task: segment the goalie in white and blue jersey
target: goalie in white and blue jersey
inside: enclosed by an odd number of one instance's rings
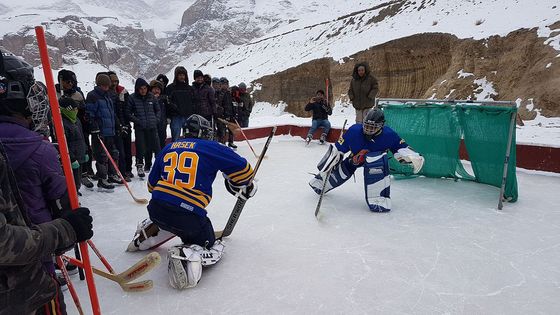
[[[148,178],[148,188],[152,195],[148,208],[150,219],[140,223],[135,236],[127,250],[131,251],[153,249],[177,235],[185,245],[174,246],[168,251],[170,284],[175,288],[182,289],[196,285],[201,275],[201,267],[214,264],[221,258],[224,246],[220,240],[216,240],[213,227],[205,209],[212,199],[212,185],[219,170],[223,173],[228,191],[236,196],[248,199],[256,193],[256,185],[252,180],[254,173],[250,163],[231,149],[215,141],[210,140],[213,129],[210,123],[200,115],[191,115],[185,122],[185,137],[169,144],[158,154]]]
[[[332,167],[332,170],[325,187],[325,193],[341,185],[352,176],[358,167],[364,166],[364,178],[366,201],[371,211],[380,212],[386,212],[391,210],[390,195],[390,182],[387,151],[390,150],[399,162],[411,164],[416,175],[421,169],[425,159],[419,154],[411,149],[397,133],[389,127],[384,125],[385,121],[383,112],[377,109],[373,109],[368,112],[362,124],[355,124],[351,126],[339,141],[334,145],[330,145],[328,150],[318,165],[319,173],[308,183],[317,194],[321,194],[325,178]],[[351,152],[345,159],[344,156],[347,152]]]

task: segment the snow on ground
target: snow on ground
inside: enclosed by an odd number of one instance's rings
[[[534,120],[524,121],[525,126],[516,126],[517,144],[536,145],[552,147],[560,147],[560,118],[556,117],[549,118],[538,114]],[[298,117],[290,113],[284,111],[286,104],[278,104],[275,105],[263,102],[257,102],[250,117],[250,127],[258,127],[287,124],[302,126],[311,126],[311,118]],[[333,109],[333,114],[329,117],[332,127],[341,128],[346,118],[349,126],[355,122],[355,110],[350,104],[337,101]]]
[[[273,141],[258,174],[259,189],[255,197],[249,200],[231,236],[227,238],[224,257],[219,263],[204,270],[200,283],[194,288],[183,291],[172,290],[167,281],[166,251],[176,240],[157,249],[162,256],[163,263],[145,277],[155,281],[154,289],[144,293],[125,293],[114,282],[95,277],[103,314],[366,314],[501,314],[556,313],[560,307],[558,296],[560,277],[560,242],[559,177],[538,175],[523,171],[518,172],[520,195],[518,203],[504,205],[504,211],[496,211],[498,188],[476,183],[438,179],[419,178],[392,181],[392,212],[383,214],[369,212],[364,200],[362,172],[356,172],[356,182],[352,180],[325,196],[321,220],[317,221],[313,215],[318,197],[306,184],[326,147],[314,144],[306,148],[300,138],[278,136]],[[95,230],[94,241],[117,271],[123,271],[146,254],[123,252],[136,229],[136,222],[147,215],[146,207],[134,203],[122,186],[112,194],[85,191],[80,203],[92,209]],[[208,211],[216,229],[223,228],[235,201],[226,191],[219,176],[214,186],[214,195]],[[90,312],[86,286],[75,277],[75,281],[85,312]],[[131,187],[138,196],[147,197],[146,183],[134,178]],[[239,153],[254,164],[255,160],[244,143],[240,143]],[[257,151],[261,149],[264,139],[252,141]],[[67,293],[70,315],[76,312]],[[95,258],[94,266],[102,266]]]

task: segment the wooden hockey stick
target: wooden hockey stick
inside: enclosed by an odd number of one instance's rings
[[[241,133],[251,150],[255,157],[255,158],[259,159],[259,157],[256,153],[254,149],[250,143],[247,137],[243,131],[240,125],[236,119],[234,120],[237,126],[238,126]],[[265,155],[264,158],[267,158]]]
[[[321,193],[315,210],[315,216],[318,220],[319,218],[319,213],[323,198],[325,193],[325,189],[331,174],[334,168],[334,166],[328,170],[325,178],[323,182]],[[339,140],[343,137],[344,131],[347,121],[348,120],[345,120],[338,139]]]
[[[241,128],[233,122],[228,121],[222,118],[218,118],[218,120],[222,123],[226,125],[227,129],[229,129],[233,134],[235,136],[239,134]]]
[[[143,258],[135,264],[126,270],[118,274],[109,273],[98,269],[92,266],[92,269],[94,273],[108,279],[116,282],[126,291],[144,291],[149,289],[153,286],[153,282],[151,280],[147,280],[139,282],[131,283],[130,282],[142,276],[157,266],[161,261],[161,256],[156,252],[152,252]],[[67,260],[74,264],[79,264],[79,262],[74,258],[66,256],[62,256]]]
[[[67,283],[68,288],[75,305],[80,315],[84,315],[84,312],[81,306],[80,300],[68,274],[66,267],[63,260],[61,256],[57,256],[56,259],[57,264],[62,272],[63,276]]]
[[[132,191],[125,180],[120,171],[117,164],[115,162],[112,157],[101,138],[98,134],[98,139],[102,146],[105,152],[117,173],[131,196],[135,202],[142,204],[147,204],[148,200],[144,198],[139,198],[135,197]]]

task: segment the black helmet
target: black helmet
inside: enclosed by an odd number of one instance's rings
[[[194,138],[205,139],[207,140],[212,139],[213,133],[213,129],[209,121],[203,117],[197,114],[192,114],[194,115],[189,116],[183,126],[184,132],[184,138]]]
[[[4,104],[6,99],[14,101],[20,100],[26,100],[29,91],[31,87],[35,82],[33,72],[33,67],[21,59],[6,51],[0,51],[0,101]],[[27,102],[20,102],[21,104],[25,104]]]
[[[374,136],[381,134],[385,121],[384,114],[382,110],[373,108],[366,115],[363,121],[363,132],[366,137],[370,139]]]

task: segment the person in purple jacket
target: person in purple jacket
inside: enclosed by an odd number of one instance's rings
[[[37,84],[34,79],[32,66],[17,57],[0,51],[0,141],[6,154],[8,163],[15,175],[22,199],[26,214],[31,224],[38,225],[53,221],[64,213],[72,210],[70,205],[65,177],[61,168],[57,151],[52,143],[45,141],[42,135],[34,131],[39,126],[45,125],[48,120],[48,103],[40,100],[46,100],[46,93],[44,88]],[[45,271],[55,277],[55,270],[52,255],[47,255],[41,259]],[[60,308],[65,307],[61,301]]]

